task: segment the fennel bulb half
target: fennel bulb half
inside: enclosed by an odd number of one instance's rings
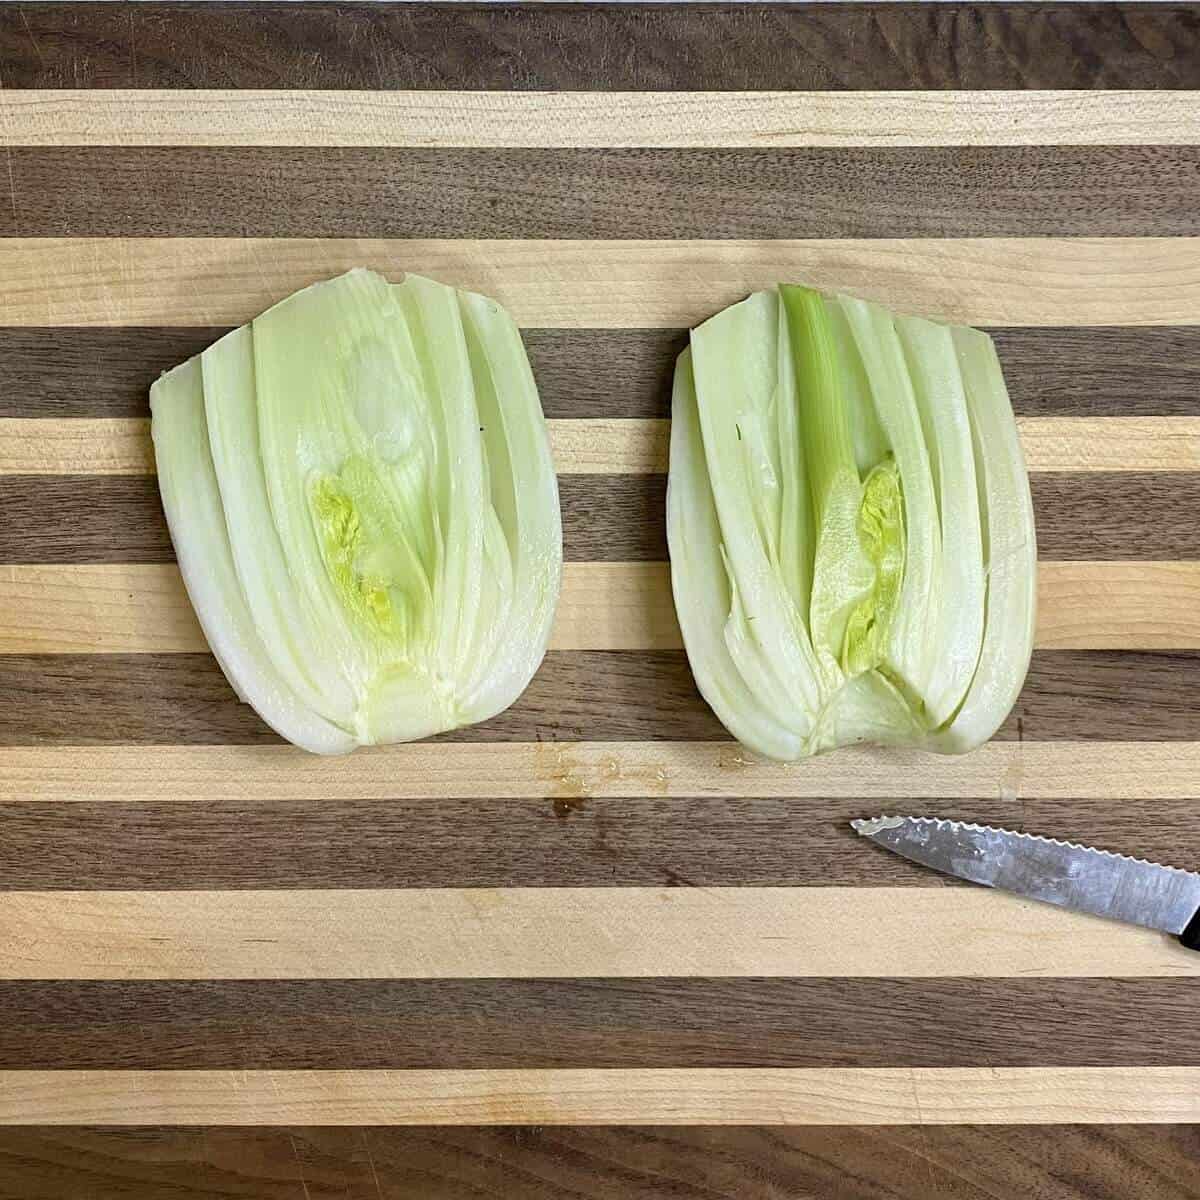
[[[510,705],[526,686],[545,654],[560,585],[562,544],[557,487],[544,417],[519,333],[508,314],[491,300],[412,275],[396,286],[363,269],[298,292],[157,380],[151,390],[152,432],[162,498],[184,581],[211,648],[236,691],[281,735],[312,752],[341,753],[363,744],[410,740],[486,719]]]
[[[919,745],[941,752],[965,752],[991,737],[1014,704],[1029,665],[1035,625],[1036,543],[1029,486],[1011,407],[991,338],[975,330],[899,316],[865,301],[782,284],[724,310],[697,328],[677,364],[674,383],[667,516],[674,598],[687,653],[700,690],[728,729],[748,748],[787,761],[855,742]]]

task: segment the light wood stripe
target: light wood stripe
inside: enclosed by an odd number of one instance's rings
[[[1200,417],[1162,417],[1056,418],[1018,417],[1017,422],[1028,469],[1033,472],[1179,472],[1200,470]],[[1136,407],[1137,401],[1131,397],[1130,408]]]
[[[0,474],[43,475],[144,475],[156,472],[148,418],[0,418]],[[557,470],[563,474],[665,474],[668,460],[669,424],[666,420],[600,418],[583,420],[553,419],[547,422]],[[1140,437],[1146,445],[1166,448],[1178,438],[1167,425],[1156,434],[1153,421],[1143,420],[1149,426]]]
[[[175,564],[0,564],[0,654],[184,653],[208,649]],[[1039,563],[1038,649],[1180,650],[1200,647],[1200,562],[1086,562],[1054,561]],[[682,647],[666,563],[566,562],[551,648],[558,650],[662,650]]]
[[[7,892],[0,895],[1,979],[341,979],[356,978],[775,977],[1200,977],[1200,957],[1154,932],[1057,909],[986,889],[858,887],[732,888],[562,888],[97,892]]]
[[[1168,1124],[1200,1121],[1200,1069],[1185,1067],[1091,1067],[919,1068],[746,1068],[236,1071],[232,1070],[53,1070],[0,1072],[0,1125],[280,1126],[485,1125],[913,1125]]]
[[[12,90],[0,94],[0,144],[13,146],[327,146],[475,148],[528,147],[830,147],[887,146],[1186,145],[1200,144],[1200,91],[1034,91],[694,92],[127,90],[83,90]]]
[[[1033,472],[1172,472],[1200,470],[1200,417],[1122,417],[1070,418],[1018,417],[1027,466]],[[147,418],[0,418],[0,474],[153,474],[155,467]],[[669,420],[600,418],[596,419],[551,419],[548,424],[555,464],[561,474],[663,474],[668,468]]]
[[[875,747],[849,748],[792,766],[755,760],[735,742],[562,742],[418,743],[360,750],[342,759],[319,758],[289,746],[16,746],[0,748],[0,802],[345,800],[494,798],[779,797],[791,799],[872,796],[878,801],[948,800],[990,796],[1053,799],[1200,799],[1200,742],[995,741],[959,758]]]
[[[559,419],[548,421],[552,452],[557,471],[564,474],[664,474],[668,469],[670,425],[667,419]]]
[[[0,418],[0,474],[41,475],[133,475],[154,474],[155,466],[148,419],[94,418],[64,419]]]
[[[1151,650],[1188,649],[1200,646],[1200,562],[1038,562],[1038,621],[1036,643],[1040,649],[1074,649]]]
[[[32,565],[0,566],[0,653],[146,652],[193,652],[207,649],[207,643],[197,622],[177,567],[171,565]]]
[[[519,324],[546,328],[675,328],[696,324],[749,292],[787,279],[867,296],[899,309],[970,324],[1017,326],[1199,324],[1200,320],[1200,238],[1035,238],[608,241],[500,239],[0,238],[0,326],[234,325],[244,322],[294,290],[356,266],[368,265],[396,279],[409,269],[491,295],[509,308]]]
[[[208,649],[175,564],[57,565],[0,565],[0,653],[151,653],[204,651]],[[681,644],[666,565],[658,563],[565,562],[563,584],[551,645],[552,649],[599,650],[679,648]]]

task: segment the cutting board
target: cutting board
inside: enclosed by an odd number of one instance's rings
[[[1200,960],[1148,934],[953,885],[854,840],[849,817],[906,809],[1027,828],[1192,867],[1200,864],[1200,239],[1200,7],[1164,5],[358,6],[29,4],[0,10],[0,281],[0,1196],[694,1200],[1200,1197]],[[523,699],[494,721],[427,743],[320,761],[285,747],[234,697],[201,638],[175,570],[149,455],[146,388],[156,375],[295,288],[353,265],[425,273],[499,297],[523,325],[560,469],[567,567],[553,649]],[[672,612],[663,521],[670,374],[688,325],[776,279],[806,280],[995,331],[1031,469],[1041,557],[1038,644],[1021,701],[992,744],[961,760],[866,750],[778,768],[739,753],[695,691]]]

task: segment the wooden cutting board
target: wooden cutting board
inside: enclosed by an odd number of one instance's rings
[[[1200,228],[1200,7],[1171,5],[484,6],[66,4],[0,8],[0,191],[0,553],[0,1196],[692,1200],[1200,1197],[1200,962],[1157,937],[953,885],[856,842],[846,820],[887,808],[1010,824],[1189,866],[1200,866]],[[281,745],[229,689],[201,639],[174,567],[148,451],[146,389],[155,375],[294,288],[354,264],[427,273],[498,296],[522,322],[555,442],[569,563],[552,651],[524,698],[496,720],[431,743],[319,762]],[[860,751],[785,769],[747,762],[696,694],[679,641],[666,578],[663,503],[670,370],[688,324],[779,278],[811,281],[995,329],[1031,467],[1041,559],[1039,640],[1024,695],[995,742],[964,760]]]

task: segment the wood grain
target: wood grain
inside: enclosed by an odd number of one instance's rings
[[[0,655],[0,691],[10,702],[0,707],[0,744],[280,744],[280,738],[246,705],[239,702],[211,654],[185,653],[164,654]],[[488,721],[441,736],[450,741],[667,740],[720,739],[727,735],[700,697],[682,651],[551,651],[521,697],[508,709]],[[1170,657],[1144,667],[1164,689],[1161,695],[1138,686],[1138,677],[1118,663],[1049,667],[1043,696],[1031,693],[1030,710],[1062,711],[1053,698],[1074,676],[1099,695],[1094,707],[1108,706],[1109,720],[1097,713],[1091,732],[1100,737],[1195,737],[1200,729],[1190,710],[1200,678],[1200,659]],[[1076,736],[1075,721],[1047,715],[1044,732]],[[1030,738],[1035,724],[1027,718]]]
[[[148,419],[97,418],[66,420],[56,419],[28,420],[0,417],[0,474],[35,475],[148,475],[156,472]]]
[[[0,930],[10,951],[0,960],[1,979],[288,979],[622,977],[699,976],[1010,977],[1200,977],[1200,960],[1167,937],[982,889],[819,887],[815,888],[592,888],[99,892],[0,892]],[[16,1090],[0,1075],[0,1124],[11,1117],[4,1098]],[[868,938],[846,938],[846,929],[871,930]],[[250,1105],[269,1124],[269,1110]]]
[[[16,147],[293,147],[442,149],[544,148],[656,149],[1059,146],[1194,146],[1200,143],[1200,92],[1196,91],[776,91],[641,92],[635,91],[360,91],[113,89],[9,89],[0,98],[0,145]]]
[[[959,758],[862,746],[790,765],[751,760],[735,742],[418,743],[361,749],[345,759],[322,759],[286,746],[61,746],[0,748],[0,802],[158,802],[306,800],[335,801],[403,798],[438,801],[476,796],[574,802],[607,797],[816,798],[873,796],[876,802],[968,799],[980,796],[1057,799],[1194,799],[1200,796],[1200,742],[1013,742],[995,741]]]
[[[292,291],[355,266],[368,265],[396,279],[408,269],[491,295],[507,307],[519,324],[550,328],[676,328],[697,323],[753,290],[789,279],[866,296],[891,307],[973,325],[1193,325],[1200,321],[1200,238],[1033,238],[713,240],[639,240],[172,238],[8,238],[0,240],[0,271],[8,282],[0,298],[0,324],[14,326],[228,325],[246,321]]]
[[[0,983],[0,1070],[244,1069],[249,1070],[468,1070],[521,1068],[659,1069],[671,1067],[955,1067],[1200,1066],[1194,1030],[1194,979],[1083,979],[593,978],[587,979],[28,981]]]
[[[699,1069],[624,1070],[368,1071],[54,1071],[4,1072],[0,1077],[0,1124],[342,1125],[381,1124],[609,1124],[818,1125],[841,1124],[891,1125],[1107,1123],[1183,1123],[1200,1120],[1200,1069],[1180,1067],[1034,1068]]]
[[[1040,561],[1070,560],[1192,560],[1200,557],[1200,471],[1150,472],[1132,470],[1121,472],[1041,472],[1031,477]],[[0,472],[0,507],[9,518],[0,527],[0,563],[51,564],[170,563],[175,557],[154,478],[144,475],[16,475]],[[573,562],[661,562],[668,558],[665,505],[666,481],[662,475],[613,475],[591,472],[559,475],[564,559]],[[1187,437],[1171,451],[1186,459],[1200,451],[1200,441]],[[131,457],[139,451],[136,443],[115,451]],[[43,442],[33,453],[60,453]],[[614,440],[615,456],[631,449]],[[15,446],[13,458],[26,452]]]
[[[1070,472],[1093,471],[1126,472],[1168,472],[1200,470],[1200,417],[1126,417],[1102,418],[1064,417],[1018,417],[1017,422],[1027,467],[1032,472]]]
[[[1165,146],[772,150],[470,150],[423,149],[17,148],[7,150],[11,205],[0,209],[0,232],[5,236],[295,236],[680,238],[1054,236],[1189,236],[1200,174],[1200,149]]]
[[[9,699],[0,709],[0,745],[176,744],[271,745],[281,742],[250,707],[239,702],[213,657],[206,653],[91,653],[71,654],[0,654],[0,693]],[[683,651],[551,650],[525,692],[508,709],[485,722],[441,735],[444,741],[655,741],[722,740],[729,737],[699,693]],[[1195,697],[1200,688],[1200,655],[1193,651],[1149,652],[1125,651],[1036,651],[1016,706],[995,736],[1002,740],[1190,741],[1200,736]]]
[[[169,564],[0,565],[0,653],[199,652],[208,649],[175,565]],[[665,563],[566,563],[550,648],[579,650],[678,649],[681,643]],[[1177,621],[1181,607],[1170,600],[1175,593],[1185,602],[1193,584],[1186,564],[1178,575],[1160,578],[1169,590],[1165,602],[1168,622]],[[1185,624],[1175,634],[1156,617],[1155,636],[1190,645],[1193,634]],[[1073,612],[1071,636],[1086,645],[1089,636],[1082,611]],[[1112,628],[1112,612],[1106,612],[1102,623]]]
[[[208,649],[174,564],[81,564],[0,564],[0,654],[199,653]],[[1187,650],[1200,648],[1200,565],[1194,562],[1050,562],[1039,563],[1037,647],[1054,650]],[[681,645],[666,563],[569,562],[564,565],[563,581],[550,650],[678,650]]]
[[[1076,417],[1139,415],[1196,416],[1195,399],[1200,392],[1200,346],[1193,340],[1200,331],[1183,328],[1110,328],[997,329],[991,330],[1017,416]]]
[[[1032,472],[1200,472],[1200,417],[1022,417],[1017,420],[1027,467]],[[54,418],[26,419],[0,417],[0,475],[153,475],[155,465],[148,418]],[[569,420],[552,419],[547,422],[555,465],[560,474],[664,474],[668,471],[670,423],[663,419],[582,418]]]
[[[664,1200],[832,1200],[857,1200],[884,1194],[892,1200],[977,1200],[990,1196],[1034,1195],[1061,1200],[1125,1200],[1134,1195],[1161,1200],[1195,1200],[1200,1194],[1194,1167],[1200,1148],[1200,1127],[1193,1125],[1057,1125],[839,1126],[236,1127],[9,1126],[0,1128],[4,1200],[61,1200],[64,1193],[105,1200],[152,1194],[156,1200],[221,1200],[233,1194],[264,1200],[379,1200],[418,1195],[427,1200]]]
[[[15,475],[0,473],[0,507],[8,517],[0,527],[0,563],[170,563],[175,558],[155,479],[147,475]],[[559,493],[562,515],[564,557],[570,561],[655,561],[667,558],[664,477],[602,475],[593,473],[560,476]],[[1153,545],[1175,548],[1169,530],[1161,531],[1153,541],[1150,527],[1139,523],[1134,536],[1122,538],[1118,530],[1111,542],[1117,557],[1153,556]],[[1149,478],[1142,490],[1152,496],[1166,489]],[[1190,490],[1185,484],[1180,489],[1185,512]],[[1093,505],[1097,512],[1105,511],[1103,500]]]
[[[1132,471],[1109,473],[1041,472],[1031,476],[1039,561],[1141,559],[1185,561],[1200,557],[1200,474]],[[1185,447],[1185,455],[1200,447],[1199,441]]]
[[[905,804],[872,796],[621,798],[576,796],[497,799],[481,794],[460,800],[323,800],[215,799],[195,804],[155,801],[9,802],[1,805],[0,868],[9,890],[190,890],[318,888],[567,887],[787,887],[831,886],[958,887],[950,878],[866,847],[848,826],[851,819]],[[907,807],[951,819],[988,823],[1068,839],[1183,867],[1200,863],[1200,840],[1191,799],[1040,799],[980,787],[972,798],[911,800]],[[28,1022],[13,1022],[12,1037],[24,1037]]]
[[[669,467],[670,422],[662,419],[624,420],[609,418],[547,421],[554,464],[560,474],[664,474]],[[1145,433],[1153,437],[1153,427]],[[1191,431],[1182,431],[1187,439]],[[1200,434],[1200,420],[1196,430]]]
[[[1194,416],[1200,385],[1200,327],[1064,327],[993,330],[1016,413],[1033,417]],[[148,390],[156,375],[197,353],[228,331],[228,327],[47,327],[8,327],[0,336],[0,416],[7,418],[148,418]],[[686,343],[686,330],[525,329],[523,335],[547,418],[663,419],[669,416],[674,359]]]
[[[1194,576],[1192,563],[1182,562],[1089,564],[1076,562],[1039,564],[1037,645],[1057,649],[1165,649],[1192,643],[1191,627],[1196,599],[1193,591],[1200,579]],[[1097,630],[1099,624],[1108,625],[1102,633]],[[1138,603],[1151,597],[1149,604]]]
[[[7,418],[149,418],[149,388],[160,373],[195,355],[229,331],[229,327],[50,327],[5,327],[0,334],[0,416]],[[523,337],[547,418],[662,418],[670,415],[670,390],[676,355],[688,344],[686,330],[524,329]],[[1137,406],[1141,412],[1185,412],[1200,374],[1191,374],[1193,348],[1200,359],[1200,328],[1163,329],[1057,330],[1064,342],[1078,347],[1062,378],[1045,379],[1059,355],[1040,348],[1025,356],[1042,372],[1038,388],[1050,398],[1074,388],[1083,372],[1114,347],[1108,367],[1088,379],[1088,401],[1100,416]],[[1134,360],[1140,363],[1139,387],[1151,380],[1153,397],[1124,390],[1120,370]],[[1017,340],[1053,336],[1055,331],[1015,330]],[[1013,397],[1019,405],[1022,388]]]
[[[102,4],[23,3],[19,11],[0,10],[0,54],[10,88],[294,88],[598,90],[674,90],[998,88],[1200,88],[1200,22],[1193,6],[1180,4],[955,4],[951,7],[880,4],[716,5],[600,4],[529,11],[517,5],[310,4],[280,20],[276,4],[256,3],[217,7],[196,3],[150,3],[116,11]]]
[[[149,388],[158,375],[197,353],[229,331],[229,327],[133,327],[114,329],[49,326],[38,328],[7,327],[0,331],[0,416],[7,418],[48,417],[149,418]]]

